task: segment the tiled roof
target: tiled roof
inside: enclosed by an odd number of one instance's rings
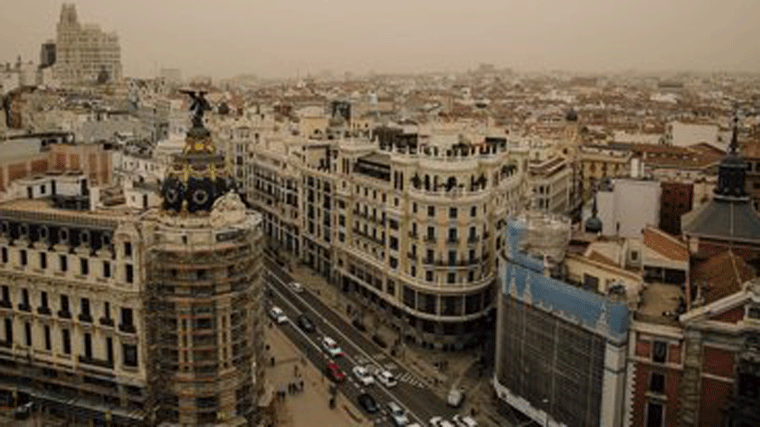
[[[729,250],[714,256],[694,267],[690,275],[691,285],[697,288],[704,286],[700,292],[705,296],[705,305],[724,297],[735,293],[741,290],[744,283],[755,276],[755,271],[740,257],[735,255]]]
[[[643,238],[643,244],[647,247],[655,251],[665,257],[677,261],[688,261],[689,257],[689,253],[687,245],[683,242],[671,236],[659,229],[652,227],[646,227],[642,230]]]

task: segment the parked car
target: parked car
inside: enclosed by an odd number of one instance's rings
[[[317,329],[314,324],[309,317],[304,314],[302,314],[297,317],[297,326],[305,332],[309,333],[313,332]]]
[[[453,416],[452,420],[454,424],[458,427],[477,427],[478,423],[470,416],[463,416],[458,414]]]
[[[448,394],[447,400],[447,404],[452,407],[459,407],[462,403],[464,399],[464,393],[462,389],[458,388],[452,388]]]
[[[379,409],[377,404],[374,398],[368,393],[365,392],[358,395],[357,400],[359,404],[368,414],[372,414],[377,413]]]
[[[28,402],[18,406],[14,410],[14,419],[26,419],[30,417],[32,413],[34,407],[33,402]]]
[[[341,369],[339,365],[333,361],[329,361],[326,366],[326,373],[330,379],[337,383],[341,383],[345,381],[345,373]]]
[[[290,284],[289,285],[294,292],[299,293],[303,292],[304,290],[303,286],[298,282],[293,281],[295,282],[290,282]]]
[[[364,386],[368,386],[374,384],[375,380],[372,375],[366,367],[358,365],[353,368],[353,372],[359,382]]]
[[[397,381],[393,374],[386,370],[378,370],[375,375],[378,381],[382,384],[387,387],[393,387],[397,385]]]
[[[270,318],[279,324],[281,324],[287,322],[288,318],[280,308],[276,306],[274,306],[270,309],[269,314]]]
[[[332,357],[336,357],[343,356],[342,349],[338,346],[336,341],[326,335],[321,341],[322,346],[327,353]]]
[[[451,422],[439,416],[438,416],[431,418],[429,422],[431,427],[456,427]]]
[[[400,407],[400,405],[394,401],[390,401],[387,405],[388,410],[392,421],[396,427],[403,427],[408,426],[409,420],[404,409]]]

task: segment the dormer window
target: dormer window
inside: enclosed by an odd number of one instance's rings
[[[747,319],[755,321],[760,322],[760,305],[749,305],[747,309],[746,316]]]

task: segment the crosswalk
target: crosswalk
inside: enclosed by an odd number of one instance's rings
[[[427,388],[427,384],[422,381],[415,375],[409,372],[398,372],[399,368],[398,364],[383,353],[377,353],[372,356],[373,360],[371,360],[363,355],[359,355],[355,357],[357,364],[362,365],[370,365],[379,364],[384,369],[394,374],[399,382],[403,382],[415,387],[423,389]]]

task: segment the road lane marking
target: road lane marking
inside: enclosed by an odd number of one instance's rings
[[[376,367],[381,368],[383,367],[375,361],[358,345],[343,334],[339,328],[335,326],[330,322],[315,309],[310,306],[302,297],[297,294],[293,293],[293,296],[299,300],[306,307],[310,308],[314,315],[318,316],[324,323],[328,325],[340,336],[362,354],[362,355],[371,360]],[[412,411],[383,385],[379,381],[375,381],[376,386],[384,391],[386,395],[395,401],[409,414],[419,422],[423,423],[422,419]],[[301,313],[294,304],[287,300],[280,291],[272,287],[273,291],[277,293],[281,298],[297,312]],[[275,274],[270,273],[270,277],[274,278],[281,286],[286,286],[284,282]],[[344,351],[344,357],[356,366],[356,361]]]

